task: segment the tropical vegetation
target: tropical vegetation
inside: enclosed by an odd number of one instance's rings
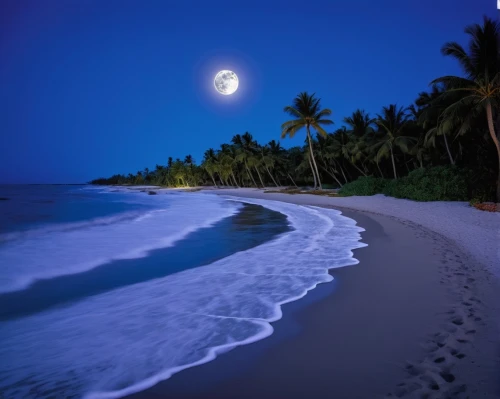
[[[377,193],[420,200],[454,199],[461,200],[474,198],[479,201],[500,200],[500,23],[485,17],[483,23],[470,25],[465,30],[470,40],[467,49],[455,42],[446,43],[441,50],[443,55],[454,58],[463,70],[463,76],[443,76],[431,81],[429,90],[421,92],[409,106],[390,104],[382,107],[379,113],[372,116],[360,108],[343,119],[341,126],[331,131],[325,130],[334,123],[330,118],[332,111],[322,106],[320,97],[306,92],[299,93],[283,111],[291,118],[281,125],[281,139],[292,138],[299,132],[305,132],[304,144],[286,149],[276,139],[266,143],[258,143],[249,132],[234,135],[228,143],[206,150],[199,165],[189,154],[183,160],[168,158],[167,165],[158,165],[152,170],[146,168],[133,174],[113,176],[94,180],[92,184],[148,184],[172,187],[184,187],[204,185],[242,187],[297,186],[311,186],[315,189],[338,187],[343,195],[369,195]]]

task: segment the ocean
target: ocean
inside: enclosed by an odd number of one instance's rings
[[[318,284],[332,281],[327,269],[356,264],[351,250],[365,245],[359,241],[361,228],[335,210],[269,201],[220,196],[206,192],[187,193],[175,190],[155,190],[156,195],[148,195],[148,190],[113,187],[40,185],[0,186],[0,357],[0,398],[116,398],[145,389],[187,368],[210,361],[223,352],[264,338],[273,333],[272,322],[281,319],[281,305],[299,299]]]

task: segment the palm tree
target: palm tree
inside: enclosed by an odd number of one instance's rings
[[[256,171],[262,186],[263,187],[265,187],[262,177],[258,168],[259,167],[261,163],[261,159],[255,154],[247,154],[246,156],[246,160],[248,167],[252,168],[253,167]]]
[[[340,187],[344,186],[342,184],[336,175],[339,171],[334,167],[333,167],[330,161],[336,162],[335,158],[332,153],[329,152],[335,139],[334,139],[332,134],[328,134],[326,138],[319,135],[317,135],[317,146],[318,148],[317,153],[319,156],[320,166],[322,170],[332,177],[337,183]]]
[[[315,182],[316,189],[316,180],[320,190],[322,188],[321,183],[320,176],[314,155],[310,128],[314,128],[319,133],[326,138],[327,134],[321,125],[330,125],[334,122],[325,118],[333,113],[329,108],[321,109],[320,98],[315,98],[315,94],[310,95],[306,92],[302,92],[293,99],[293,105],[284,107],[284,111],[295,118],[282,124],[281,129],[281,138],[285,138],[288,134],[292,139],[297,131],[305,126],[310,153],[310,161],[312,160],[311,168]]]
[[[419,166],[422,170],[424,167],[424,160],[428,160],[429,159],[428,150],[428,146],[426,146],[425,141],[428,137],[422,138],[422,136],[421,136],[416,144],[411,151],[411,155],[415,156],[415,157],[419,164]]]
[[[226,180],[230,182],[230,178],[233,177],[233,182],[236,187],[239,187],[236,177],[234,173],[234,168],[237,163],[238,153],[235,147],[231,145],[227,144],[222,144],[221,149],[219,153],[219,168],[220,172],[219,175],[224,175]]]
[[[294,172],[296,172],[303,158],[303,153],[301,147],[295,146],[286,151],[286,154],[284,158],[284,164],[283,166],[286,171],[286,175],[293,185],[298,188],[298,186],[292,176],[292,172],[296,176]]]
[[[268,143],[267,147],[266,145],[261,148],[261,163],[264,167],[276,187],[280,187],[279,186],[272,174],[270,169],[273,169],[276,163],[276,160],[272,153]]]
[[[255,141],[250,133],[246,132],[243,136],[244,142],[248,142],[249,155],[247,160],[249,167],[254,167],[261,183],[262,187],[266,187],[265,186],[264,182],[260,173],[259,167],[262,163],[262,161],[259,154],[261,153],[261,146]]]
[[[196,179],[194,173],[194,162],[195,162],[192,156],[192,155],[189,154],[185,156],[184,163],[188,168],[187,170],[189,171],[187,178],[187,180],[191,179],[195,186],[196,184]]]
[[[349,146],[350,139],[349,135],[345,126],[335,131],[331,136],[331,140],[329,146],[327,146],[326,151],[327,151],[325,157],[336,162],[341,172],[346,184],[348,181],[346,174],[346,170],[343,165],[343,160],[350,160],[350,144]]]
[[[497,127],[495,132],[495,117],[500,118],[498,110],[500,106],[500,22],[484,17],[483,25],[475,24],[465,27],[465,33],[471,37],[468,54],[461,45],[455,42],[449,42],[444,45],[441,51],[443,55],[455,58],[461,66],[465,74],[465,78],[454,76],[445,76],[435,80],[430,84],[445,83],[449,88],[445,94],[464,93],[461,98],[444,110],[444,118],[454,119],[461,114],[472,116],[462,121],[462,130],[469,130],[473,115],[476,115],[485,111],[489,134],[496,148],[498,157],[498,169],[496,195],[499,202],[500,200],[500,120],[496,120]]]
[[[265,147],[269,149],[269,153],[274,162],[273,169],[275,179],[279,186],[281,186],[281,183],[279,179],[280,174],[286,176],[287,169],[285,163],[286,161],[285,156],[287,151],[281,146],[280,142],[274,141],[276,140],[271,140]]]
[[[427,130],[423,144],[426,147],[436,147],[436,136],[443,136],[445,147],[451,164],[454,165],[455,161],[452,155],[449,143],[447,137],[455,127],[456,123],[451,124],[450,121],[443,117],[443,111],[450,105],[448,101],[443,101],[443,94],[446,90],[443,85],[434,84],[430,93],[424,92],[419,93],[419,96],[415,102],[418,108],[415,116],[422,128]]]
[[[358,138],[363,137],[373,132],[373,126],[375,122],[375,119],[370,117],[364,110],[357,109],[351,116],[343,118],[344,123],[346,123],[350,129],[347,131],[352,134]]]
[[[148,167],[146,167],[144,168],[143,177],[144,181],[146,184],[149,180],[150,176],[150,172]]]
[[[394,149],[398,148],[404,153],[409,153],[409,144],[416,141],[413,137],[404,136],[404,129],[410,119],[410,115],[407,114],[407,109],[399,108],[394,104],[392,104],[388,107],[383,107],[383,111],[382,115],[377,115],[376,123],[384,134],[384,135],[374,147],[378,149],[376,157],[376,162],[385,157],[390,156],[392,162],[394,177],[394,179],[397,179],[396,167],[394,153]]]
[[[183,162],[178,158],[173,162],[172,167],[172,176],[174,177],[175,181],[175,185],[178,187],[179,183],[183,186],[188,187],[186,176],[186,173],[187,169],[185,163]]]
[[[216,156],[215,151],[211,148],[205,151],[203,160],[201,165],[207,172],[211,178],[215,187],[217,188],[217,184],[214,177],[214,173],[215,173],[217,169],[216,160]]]
[[[236,160],[243,163],[248,175],[256,187],[258,186],[250,170],[249,166],[249,162],[254,155],[253,146],[253,139],[250,133],[246,132],[246,133],[242,135],[238,134],[232,138],[232,143],[236,146],[238,153]]]

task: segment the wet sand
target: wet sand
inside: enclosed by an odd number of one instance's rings
[[[240,347],[219,356],[212,362],[183,371],[147,390],[133,395],[128,398],[352,398],[375,398],[387,395],[415,397],[474,397],[489,398],[500,397],[498,382],[499,361],[495,317],[486,304],[494,304],[496,299],[495,281],[446,238],[414,224],[385,216],[337,208],[367,230],[360,235],[368,247],[355,250],[353,255],[361,262],[357,265],[332,270],[333,282],[320,285],[303,299],[283,306],[283,318],[272,324],[275,331],[272,336],[250,345]]]

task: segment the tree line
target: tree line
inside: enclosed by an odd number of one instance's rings
[[[297,132],[306,131],[303,145],[285,149],[276,139],[264,144],[257,142],[249,132],[234,135],[228,143],[206,150],[199,166],[189,154],[183,159],[168,158],[167,165],[156,165],[154,170],[145,169],[132,174],[115,176],[93,180],[91,184],[149,184],[173,187],[183,187],[204,185],[244,187],[293,186],[313,186],[316,190],[328,187],[341,187],[362,177],[372,176],[387,179],[399,179],[418,169],[424,169],[447,165],[452,169],[463,169],[468,171],[471,194],[484,200],[500,199],[500,23],[485,17],[483,23],[467,26],[465,30],[470,39],[467,49],[455,42],[446,43],[441,50],[443,55],[452,57],[461,65],[463,76],[444,76],[430,82],[430,89],[418,94],[413,104],[405,107],[394,104],[386,105],[374,116],[359,108],[343,119],[343,126],[330,132],[325,129],[334,123],[329,118],[333,111],[322,107],[321,100],[315,94],[301,93],[283,111],[292,118],[281,125],[281,138],[294,137]]]

